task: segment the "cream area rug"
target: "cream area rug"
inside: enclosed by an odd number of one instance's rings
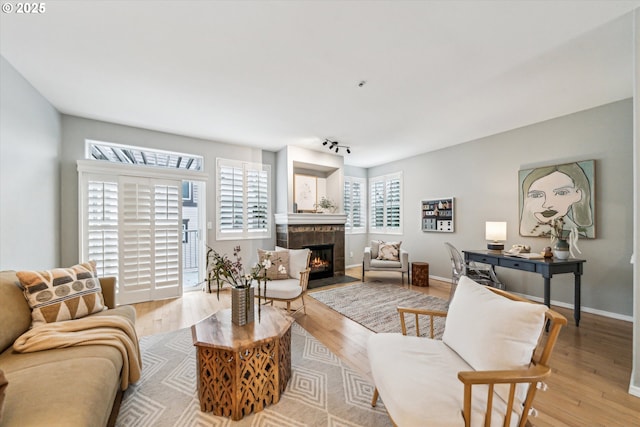
[[[448,301],[416,291],[411,290],[395,284],[387,284],[375,281],[324,290],[309,292],[309,296],[321,302],[345,316],[375,332],[401,332],[400,320],[397,310],[399,306],[405,307],[431,309],[443,311],[448,311]],[[428,336],[430,323],[429,317],[422,316],[419,321],[421,336]],[[436,318],[434,324],[435,338],[440,338],[444,330],[445,318]],[[406,315],[407,335],[415,335],[415,315]]]
[[[392,426],[380,399],[376,408],[369,406],[374,387],[348,366],[295,322],[292,326],[292,376],[278,403],[238,421],[201,412],[197,395],[195,348],[192,343],[190,327],[174,332],[144,337],[140,341],[143,363],[142,378],[125,392],[116,425],[121,427],[204,426],[261,426],[266,427],[333,426],[353,427]]]

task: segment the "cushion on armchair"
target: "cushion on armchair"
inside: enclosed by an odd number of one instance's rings
[[[311,251],[308,249],[289,249],[276,246],[276,251],[288,251],[289,255],[289,270],[288,268],[289,277],[293,279],[300,279],[300,273],[304,271],[308,268],[308,261],[309,255]]]
[[[511,300],[496,294],[463,275],[459,282],[449,308],[442,341],[465,360],[474,370],[503,370],[528,368],[545,320],[546,305]],[[508,399],[508,385],[496,386],[496,391],[504,400]],[[516,398],[523,400],[527,390],[526,385],[519,385]]]
[[[383,242],[379,240],[371,240],[370,244],[371,254],[371,258],[376,260],[379,254],[379,248],[380,244],[385,242]]]
[[[380,242],[378,253],[376,259],[382,260],[395,261],[399,261],[400,248],[401,242]]]
[[[267,251],[262,249],[258,249],[259,261],[262,264],[268,257],[271,261],[271,266],[266,271],[267,278],[271,280],[289,279],[289,252],[280,250],[276,251]],[[281,265],[285,269],[281,271]]]

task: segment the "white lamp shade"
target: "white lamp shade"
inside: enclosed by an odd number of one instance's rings
[[[490,240],[495,242],[506,241],[507,237],[507,222],[500,222],[486,221],[486,240]]]

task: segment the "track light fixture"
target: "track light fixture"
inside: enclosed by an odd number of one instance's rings
[[[322,144],[323,146],[327,146],[328,145],[329,150],[334,151],[337,153],[339,152],[339,148],[345,148],[347,153],[350,154],[351,152],[350,147],[345,145],[341,145],[338,141],[332,141],[328,139],[325,139]]]

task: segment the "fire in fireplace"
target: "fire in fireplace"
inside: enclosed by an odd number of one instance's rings
[[[309,279],[311,280],[330,277],[333,277],[334,273],[333,262],[333,244],[328,244],[324,245],[309,245],[304,247],[311,250],[310,265],[310,270],[311,268]]]

